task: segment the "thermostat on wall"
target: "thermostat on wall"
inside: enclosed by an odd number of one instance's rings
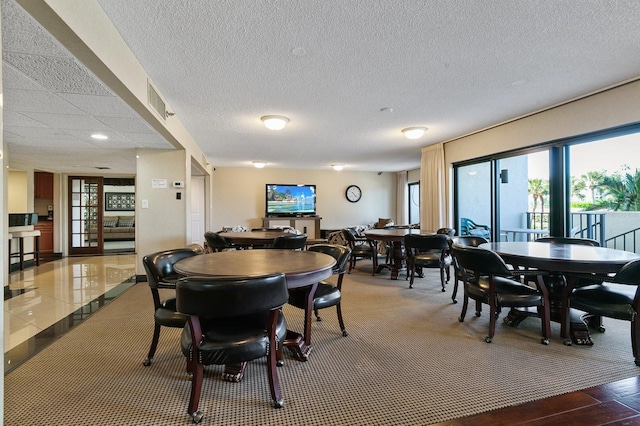
[[[173,187],[176,188],[184,188],[184,182],[182,181],[174,181],[173,183]]]

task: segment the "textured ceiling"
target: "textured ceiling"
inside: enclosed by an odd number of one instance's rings
[[[395,171],[419,167],[421,146],[448,140],[640,77],[640,1],[597,0],[570,1],[514,0],[301,1],[279,0],[154,1],[130,0],[97,0],[176,114],[214,166],[249,166],[254,159],[267,162],[269,167],[322,169],[336,163],[346,164],[346,170]],[[132,147],[171,147],[59,46],[11,0],[2,0],[5,100],[5,138],[10,144],[11,159],[36,162],[44,153],[49,169],[57,169],[60,157],[68,156],[83,165],[85,160],[68,153],[95,154],[90,166],[106,165],[117,169],[116,163],[126,162],[125,171],[135,172]],[[288,116],[292,122],[280,132],[266,130],[259,119],[268,113]],[[420,125],[430,128],[424,137],[413,142],[401,136],[401,128]],[[88,140],[87,134],[95,129],[113,133],[107,148]]]

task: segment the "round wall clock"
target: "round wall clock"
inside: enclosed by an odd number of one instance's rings
[[[362,191],[361,190],[358,186],[354,185],[351,185],[347,187],[345,195],[348,201],[354,203],[360,200],[362,195]]]

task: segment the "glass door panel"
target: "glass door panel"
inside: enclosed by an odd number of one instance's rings
[[[491,165],[489,161],[465,166],[460,166],[456,168],[456,190],[457,218],[458,222],[456,225],[457,235],[478,235],[490,239],[491,209],[492,198],[491,195]]]
[[[499,236],[501,241],[531,241],[541,236],[549,234],[549,154],[547,150],[539,152],[506,158],[497,161],[497,185],[499,221]]]
[[[102,177],[69,177],[69,213],[69,255],[78,255],[103,254],[102,228],[103,194]]]
[[[415,224],[420,222],[420,182],[408,184],[409,200],[409,224]]]

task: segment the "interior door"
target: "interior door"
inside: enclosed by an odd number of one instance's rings
[[[69,215],[69,255],[103,255],[102,217],[103,207],[103,177],[75,177],[71,176],[68,183],[69,191],[68,207]]]

